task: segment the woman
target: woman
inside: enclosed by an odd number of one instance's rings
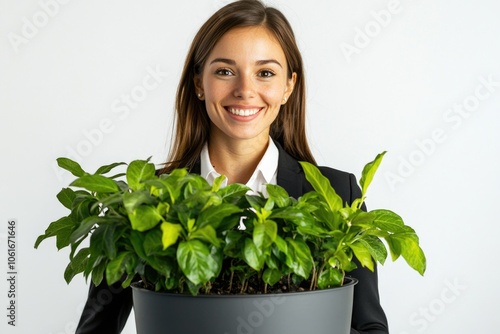
[[[227,183],[245,183],[255,191],[263,191],[265,183],[279,184],[286,189],[291,196],[298,197],[311,189],[298,162],[302,160],[314,163],[305,135],[305,87],[302,61],[291,27],[281,12],[273,8],[266,7],[258,0],[243,0],[229,4],[218,11],[203,25],[194,39],[186,60],[177,94],[176,109],[176,131],[169,160],[161,172],[167,173],[177,167],[187,167],[192,173],[199,173],[210,181],[222,173],[227,177]],[[91,285],[88,299],[76,333],[120,333],[133,306],[130,288],[123,290],[119,286]],[[360,266],[350,274],[360,280],[355,289],[351,333],[388,333],[387,321],[379,301],[376,272],[372,272]],[[332,169],[321,167],[323,174],[328,177],[339,195],[348,203],[361,194],[352,175]]]

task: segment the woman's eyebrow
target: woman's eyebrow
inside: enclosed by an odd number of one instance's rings
[[[234,60],[226,58],[216,58],[210,62],[210,64],[217,63],[225,63],[229,65],[236,65],[236,62]]]
[[[281,68],[282,66],[279,61],[278,61],[274,59],[268,59],[266,60],[260,60],[255,63],[258,65],[265,65],[270,63],[274,63],[280,66]]]
[[[226,58],[215,58],[209,63],[211,64],[219,62],[228,64],[229,65],[236,65],[236,63],[234,60]],[[264,60],[259,60],[255,62],[257,66],[258,65],[265,65],[270,63],[274,63],[281,67],[283,66],[277,60],[273,59],[266,59]]]

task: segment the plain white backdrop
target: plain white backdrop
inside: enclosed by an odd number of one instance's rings
[[[308,132],[312,149],[319,163],[360,175],[363,165],[384,149],[388,152],[368,195],[368,208],[388,208],[400,213],[408,224],[417,230],[428,259],[428,270],[423,278],[400,261],[379,267],[380,294],[393,334],[435,333],[494,333],[500,326],[497,301],[500,296],[497,237],[500,233],[498,217],[500,150],[500,5],[495,0],[393,0],[265,1],[281,9],[291,21],[304,57],[308,88]],[[170,141],[175,90],[188,46],[197,29],[213,12],[228,1],[136,1],[0,0],[0,255],[0,266],[5,274],[0,279],[1,333],[73,334],[87,295],[87,283],[79,276],[68,286],[62,278],[69,252],[56,250],[55,240],[48,239],[36,251],[32,245],[48,224],[66,213],[54,196],[73,179],[55,167],[56,157],[67,156],[77,160],[89,172],[103,164],[151,157],[156,164],[165,161]],[[17,219],[17,327],[7,325],[7,220]],[[123,333],[135,333],[133,315]]]

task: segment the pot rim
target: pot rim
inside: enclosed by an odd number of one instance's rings
[[[299,291],[278,293],[256,294],[225,294],[221,295],[211,294],[199,294],[195,296],[188,293],[183,294],[170,292],[154,291],[138,286],[143,281],[134,282],[130,285],[133,290],[140,291],[144,293],[152,293],[156,294],[169,295],[173,297],[182,297],[205,298],[266,298],[281,297],[299,295],[308,295],[313,294],[324,293],[329,291],[338,289],[354,287],[359,281],[355,278],[346,276],[344,279],[344,285],[325,289],[319,289],[311,291]]]

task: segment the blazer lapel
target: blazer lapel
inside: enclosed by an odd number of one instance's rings
[[[279,143],[275,141],[275,143],[279,151],[279,155],[277,177],[277,184],[285,189],[291,197],[296,198],[300,197],[303,193],[303,188],[304,176],[303,171],[298,161],[288,154],[282,147]]]

